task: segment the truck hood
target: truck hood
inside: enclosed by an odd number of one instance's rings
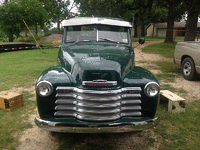
[[[122,45],[116,44],[100,44],[96,43],[96,44],[92,43],[92,44],[87,43],[83,42],[85,43],[69,44],[68,45],[68,46],[63,47],[62,51],[63,53],[63,57],[66,64],[70,64],[71,65],[71,69],[67,71],[72,72],[71,73],[74,79],[76,79],[78,74],[81,79],[82,79],[83,73],[86,71],[99,71],[106,70],[115,71],[121,76],[119,77],[125,76],[125,74],[127,66],[132,66],[133,66],[133,62],[134,56],[130,54],[133,53],[133,49],[130,47]],[[130,71],[130,67],[129,68]]]

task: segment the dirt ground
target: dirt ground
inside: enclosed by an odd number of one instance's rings
[[[52,44],[57,44],[62,42],[62,34],[51,34],[53,35],[46,36],[40,39],[39,42],[40,43],[41,42],[45,42],[49,43],[52,42]]]
[[[90,143],[104,144],[102,145],[108,144],[115,147],[119,150],[126,150],[130,149],[132,150],[137,149],[142,149],[155,150],[159,149],[159,146],[162,141],[162,138],[155,134],[153,129],[145,131],[125,134],[86,134],[82,135],[78,134],[68,134],[68,135],[78,139],[79,136],[83,137],[79,144],[82,145],[86,144],[89,140]],[[19,140],[21,144],[15,149],[20,150],[46,150],[44,149],[52,150],[56,149],[59,145],[58,140],[50,132],[41,129],[37,127],[34,123],[35,114],[31,115],[29,120],[34,127],[24,131],[23,131]],[[182,88],[188,92],[187,97],[183,97],[189,102],[196,100],[196,98],[200,97],[200,81],[188,81],[182,78],[184,77],[175,78],[175,82],[171,83],[165,83],[161,82],[161,84],[169,84],[176,88]],[[150,44],[158,43],[156,42],[148,42],[135,48],[135,53],[136,65],[143,67],[146,65],[153,65],[152,63],[153,61],[164,60],[173,61],[170,59],[164,58],[157,54],[147,54],[142,52],[141,48],[142,48]],[[13,90],[20,92],[24,90],[28,90],[34,94],[34,87],[32,87],[28,89],[19,88],[15,89],[10,89]],[[150,70],[154,74],[159,73],[162,71],[153,69],[155,70]],[[140,63],[140,61],[145,61],[148,63]],[[133,47],[138,44],[137,43],[133,43]],[[36,100],[34,98],[30,100]],[[34,111],[37,112],[37,110]]]

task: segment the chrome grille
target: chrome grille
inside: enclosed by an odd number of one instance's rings
[[[141,105],[140,107],[141,102],[140,98],[141,96],[140,91],[141,93],[141,88],[139,87],[129,87],[123,88],[116,90],[107,90],[103,91],[93,90],[87,90],[79,89],[75,87],[62,87],[58,86],[56,90],[57,90],[57,94],[56,95],[57,99],[55,103],[56,104],[54,117],[74,117],[81,120],[92,121],[110,121],[114,120],[119,119],[122,117],[138,117],[142,115],[141,112]]]

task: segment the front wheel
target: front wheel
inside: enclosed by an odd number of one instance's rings
[[[187,80],[190,80],[191,81],[196,79],[197,78],[197,74],[195,69],[195,65],[192,59],[193,58],[188,57],[184,59],[182,63],[182,67],[181,68],[183,77]]]

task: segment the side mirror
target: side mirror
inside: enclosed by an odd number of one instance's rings
[[[144,38],[140,38],[139,40],[139,44],[144,44],[145,43],[145,39]]]

